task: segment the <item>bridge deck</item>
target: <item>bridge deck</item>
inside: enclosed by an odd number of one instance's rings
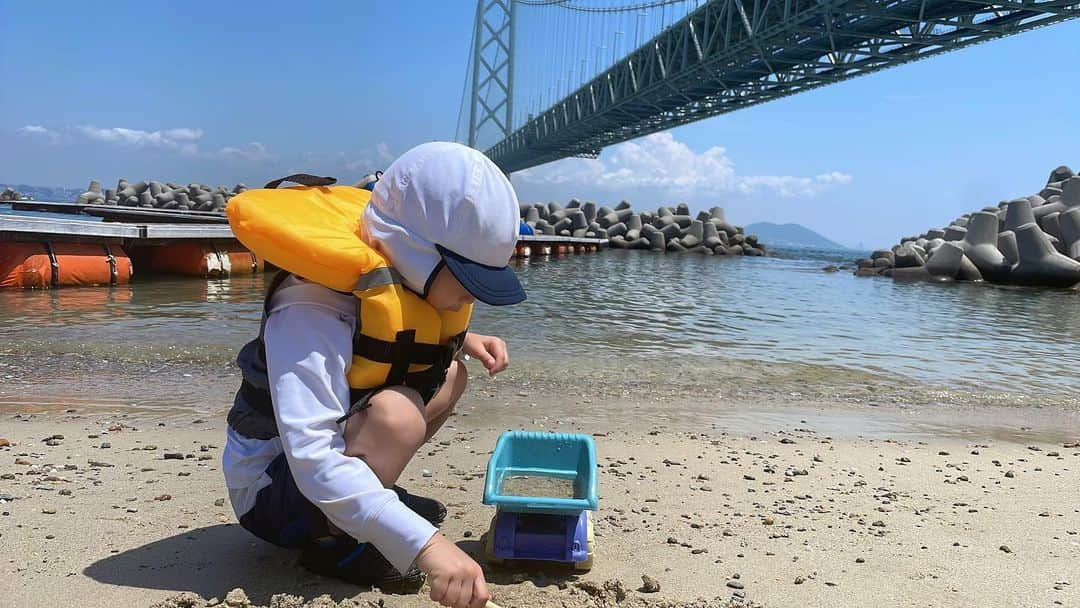
[[[1080,3],[1075,0],[1006,0],[991,2],[973,0],[716,0],[708,2],[524,125],[485,152],[508,173],[570,156],[595,156],[605,146],[970,45],[1079,17]]]

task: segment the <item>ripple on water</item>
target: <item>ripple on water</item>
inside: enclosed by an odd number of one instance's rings
[[[531,260],[515,266],[530,298],[519,306],[497,309],[478,306],[472,329],[498,335],[508,341],[513,359],[509,381],[575,383],[606,391],[713,391],[760,396],[798,394],[830,399],[1064,405],[1075,403],[1078,392],[1080,321],[1076,291],[1013,289],[988,286],[903,284],[820,271],[837,253],[802,259],[788,252],[777,258],[735,258],[661,255],[617,250],[557,260]],[[216,281],[170,279],[112,288],[0,293],[0,404],[33,398],[51,386],[80,386],[107,401],[163,401],[201,407],[232,401],[235,350],[257,332],[265,276]]]

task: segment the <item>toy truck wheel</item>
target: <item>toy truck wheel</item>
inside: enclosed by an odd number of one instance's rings
[[[586,528],[587,556],[585,560],[574,564],[575,571],[588,571],[592,569],[594,556],[594,547],[595,539],[592,512],[586,513]]]

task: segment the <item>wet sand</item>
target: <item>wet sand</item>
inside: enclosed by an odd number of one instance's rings
[[[496,600],[504,606],[625,606],[696,605],[829,606],[1080,606],[1080,425],[1074,412],[988,408],[948,411],[891,405],[723,402],[707,417],[650,416],[650,399],[591,397],[574,420],[550,416],[557,400],[510,384],[474,379],[475,385],[448,426],[412,462],[401,483],[411,491],[440,498],[450,507],[443,531],[476,557],[493,511],[481,504],[485,463],[499,433],[509,427],[583,432],[595,435],[601,467],[595,568],[587,574],[521,563],[486,568]],[[72,411],[1,414],[0,453],[0,607],[206,605],[186,593],[221,602],[234,588],[242,588],[253,605],[299,606],[276,593],[311,598],[325,594],[342,605],[432,606],[425,593],[400,595],[355,587],[309,574],[296,565],[296,555],[256,540],[235,523],[219,470],[225,415],[122,413],[75,406]],[[701,398],[668,397],[666,412],[706,410]],[[655,579],[659,592],[641,592],[643,574]]]

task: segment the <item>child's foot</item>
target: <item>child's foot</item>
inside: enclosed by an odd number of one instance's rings
[[[301,552],[300,564],[312,572],[329,577],[337,578],[360,586],[419,586],[424,580],[423,574],[414,566],[403,574],[393,567],[377,549],[368,543],[359,543],[353,538],[343,535],[311,541]]]
[[[445,520],[447,513],[445,505],[434,499],[411,494],[401,487],[396,485],[392,487],[398,495],[402,503],[434,525],[440,524]]]

